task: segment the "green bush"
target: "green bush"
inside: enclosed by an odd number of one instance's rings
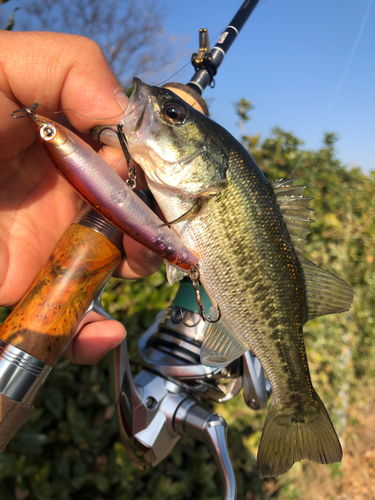
[[[110,394],[110,386],[106,360],[94,366],[76,366],[62,359],[56,367],[36,403],[36,409],[0,457],[0,498],[38,500],[89,500],[116,499],[159,500],[176,499],[219,500],[221,496],[221,483],[215,466],[206,447],[188,438],[180,440],[169,457],[154,469],[139,471],[132,466],[121,445],[115,409]],[[259,137],[244,137],[244,142],[269,179],[296,176],[308,186],[307,195],[313,196],[314,219],[306,256],[319,265],[339,275],[355,288],[355,300],[352,309],[347,313],[317,319],[306,324],[305,335],[313,382],[333,416],[334,423],[340,433],[345,429],[347,405],[361,394],[358,388],[370,385],[374,381],[375,291],[375,173],[366,176],[358,169],[347,170],[335,157],[333,134],[326,134],[322,148],[316,151],[305,150],[297,137],[276,128],[263,142]],[[266,412],[256,413],[245,406],[241,396],[215,408],[229,423],[228,439],[230,452],[237,478],[239,500],[269,498],[274,488],[273,498],[298,498],[298,490],[288,490],[287,476],[282,489],[275,488],[275,481],[260,481],[255,470],[257,449]],[[163,270],[147,279],[136,281],[111,280],[103,296],[103,303],[110,313],[125,324],[132,358],[139,337],[151,324],[156,314],[169,304],[178,286],[168,287]],[[0,318],[4,319],[7,311],[0,309]]]

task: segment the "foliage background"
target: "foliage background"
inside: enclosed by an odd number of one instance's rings
[[[343,465],[317,466],[308,462],[297,464],[281,478],[264,481],[259,479],[255,470],[257,448],[266,412],[255,412],[246,407],[240,396],[216,409],[229,423],[228,438],[230,453],[236,474],[239,500],[312,498],[304,495],[315,485],[314,498],[375,498],[375,442],[374,429],[375,328],[375,171],[366,176],[357,168],[349,170],[335,158],[335,133],[326,133],[321,148],[315,151],[306,150],[300,140],[292,134],[276,127],[267,138],[245,135],[245,125],[252,107],[245,99],[236,104],[244,144],[270,180],[282,177],[298,177],[307,187],[306,193],[314,198],[312,204],[315,214],[306,257],[348,281],[356,289],[353,308],[347,313],[320,318],[308,323],[304,330],[313,382],[329,410],[344,445]],[[0,498],[8,500],[113,500],[154,500],[221,499],[220,479],[206,446],[187,438],[180,440],[169,457],[156,468],[142,471],[133,468],[121,445],[114,405],[112,401],[106,359],[94,366],[76,366],[62,359],[53,372],[36,403],[36,409],[0,457]],[[137,339],[151,325],[156,314],[170,303],[177,287],[168,287],[162,270],[149,278],[135,282],[111,280],[103,297],[104,305],[111,314],[126,325],[131,354],[135,352]],[[0,307],[0,323],[10,311]]]
[[[204,446],[189,439],[181,439],[169,457],[156,468],[142,471],[133,468],[121,445],[114,407],[110,394],[110,386],[106,360],[94,366],[76,366],[62,359],[52,374],[36,403],[36,409],[0,457],[0,498],[21,500],[84,499],[96,500],[113,499],[161,500],[170,499],[220,499],[220,480],[208,451]],[[326,134],[321,148],[316,151],[305,150],[297,137],[276,127],[264,141],[258,136],[243,136],[243,142],[270,179],[295,176],[308,186],[306,193],[314,198],[315,219],[307,248],[307,257],[348,281],[356,289],[353,308],[347,313],[319,318],[308,323],[304,329],[313,382],[330,412],[339,434],[348,443],[358,440],[360,418],[352,416],[354,410],[366,400],[365,408],[374,403],[367,396],[373,394],[375,334],[375,172],[365,176],[358,168],[349,171],[335,157],[335,134]],[[265,412],[254,413],[243,404],[242,396],[216,408],[229,423],[228,441],[238,483],[238,500],[277,498],[301,498],[301,482],[306,485],[306,474],[314,477],[314,466],[309,463],[298,464],[279,480],[261,481],[255,473],[256,456]],[[137,281],[111,281],[103,297],[104,304],[110,313],[126,325],[131,352],[135,353],[136,340],[151,324],[156,314],[170,303],[177,288],[166,285],[164,271],[160,271],[149,278]],[[327,466],[329,481],[344,482],[343,465]],[[370,454],[363,477],[374,480],[375,455]],[[3,319],[8,311],[1,309]]]

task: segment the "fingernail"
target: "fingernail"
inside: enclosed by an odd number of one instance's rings
[[[115,348],[120,345],[123,341],[125,339],[126,335],[124,335],[124,337],[121,341],[113,342],[112,342],[111,346],[112,346],[110,350],[113,350],[111,349]]]
[[[157,254],[149,249],[145,248],[143,248],[140,252],[143,257],[147,260],[153,260],[157,255]]]
[[[103,357],[105,356],[114,349],[121,344],[122,341],[119,341],[111,343],[111,348],[106,351]]]
[[[115,96],[118,103],[122,110],[125,111],[128,105],[129,99],[122,90],[122,88],[119,88],[115,90]]]

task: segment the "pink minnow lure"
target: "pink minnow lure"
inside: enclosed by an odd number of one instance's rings
[[[61,125],[40,115],[30,114],[35,128],[45,149],[59,172],[72,186],[82,198],[104,217],[122,231],[169,262],[185,270],[189,270],[197,264],[199,258],[167,227],[162,225],[162,221],[140,199],[126,184],[116,172],[86,143],[75,134]]]

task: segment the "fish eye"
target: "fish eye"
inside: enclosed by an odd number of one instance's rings
[[[165,118],[173,123],[177,124],[181,124],[185,121],[187,114],[187,110],[183,103],[177,101],[169,100],[163,107],[163,113]]]

